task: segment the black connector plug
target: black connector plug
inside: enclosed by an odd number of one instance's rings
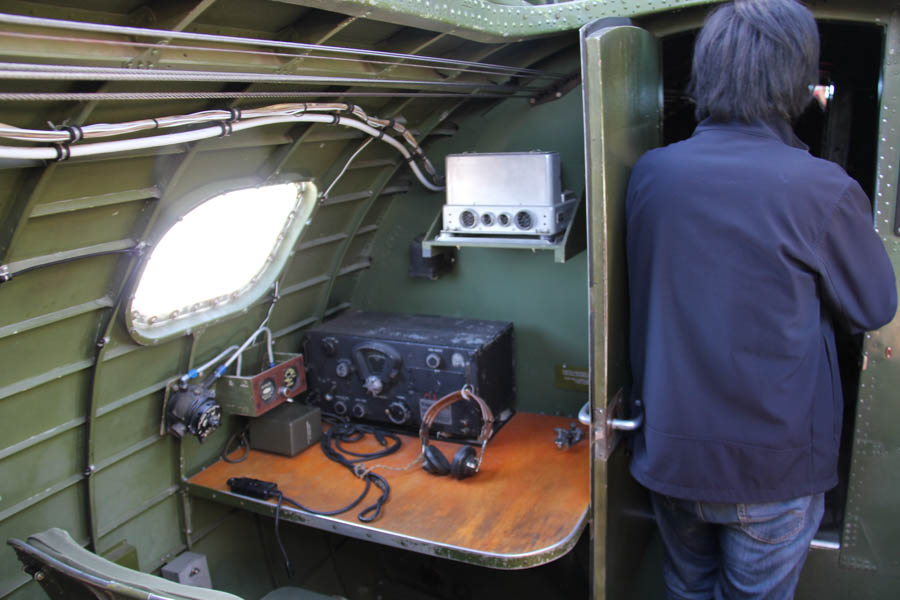
[[[227,483],[230,487],[232,492],[250,497],[259,498],[264,500],[281,495],[276,483],[252,478],[242,477],[228,478]]]

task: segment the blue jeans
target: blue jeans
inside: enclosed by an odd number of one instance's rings
[[[671,600],[719,600],[754,599],[779,600],[792,598],[811,541],[817,530],[824,512],[824,493],[780,502],[756,504],[732,504],[686,501],[651,492],[651,498],[665,549],[664,574],[667,596]]]

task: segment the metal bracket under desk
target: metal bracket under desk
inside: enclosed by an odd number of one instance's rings
[[[373,490],[355,509],[338,516],[320,516],[282,505],[281,519],[363,540],[425,554],[498,569],[522,569],[548,563],[567,553],[575,545],[589,517],[589,449],[586,440],[563,452],[554,446],[554,427],[567,427],[574,419],[519,413],[489,443],[480,474],[462,481],[426,474],[419,466],[405,473],[381,469],[391,486],[391,496],[377,522],[361,523],[356,514],[376,496]],[[244,462],[231,464],[220,461],[189,479],[185,484],[191,496],[269,516],[275,516],[275,500],[265,501],[234,494],[227,489],[226,479],[236,475],[276,481],[285,494],[315,508],[326,510],[341,505],[358,494],[363,484],[345,468],[327,460],[316,445],[293,459],[255,451]],[[417,439],[403,435],[404,447],[396,454],[376,462],[392,465],[406,465],[418,452]],[[436,442],[451,459],[459,445]],[[340,488],[339,496],[326,500]]]

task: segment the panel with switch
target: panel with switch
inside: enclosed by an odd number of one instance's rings
[[[306,391],[307,385],[303,356],[299,354],[287,353],[274,353],[278,363],[253,375],[244,376],[237,374],[224,376],[216,383],[216,397],[224,413],[255,417],[261,415]]]

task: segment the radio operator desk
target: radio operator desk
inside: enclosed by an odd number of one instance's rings
[[[518,412],[490,441],[480,470],[475,476],[462,480],[428,474],[418,464],[406,472],[378,468],[374,470],[386,478],[392,490],[379,518],[369,524],[357,520],[358,512],[371,504],[380,492],[374,485],[364,500],[352,510],[334,517],[314,515],[283,504],[280,518],[344,535],[448,559],[501,569],[520,569],[547,563],[565,554],[574,546],[589,517],[590,476],[588,436],[567,450],[559,450],[554,443],[556,427],[568,428],[574,419]],[[232,493],[225,482],[231,477],[251,477],[277,483],[283,494],[315,510],[331,510],[347,504],[360,494],[365,483],[344,467],[327,459],[317,443],[293,458],[252,450],[244,461],[237,463],[217,462],[189,479],[186,486],[193,496],[271,516],[275,514],[276,500],[264,501]],[[366,463],[403,467],[416,458],[421,446],[417,437],[401,435],[402,447],[397,453]],[[369,435],[364,442],[344,446],[352,450],[364,452],[381,448]],[[451,461],[459,444],[432,441]]]

